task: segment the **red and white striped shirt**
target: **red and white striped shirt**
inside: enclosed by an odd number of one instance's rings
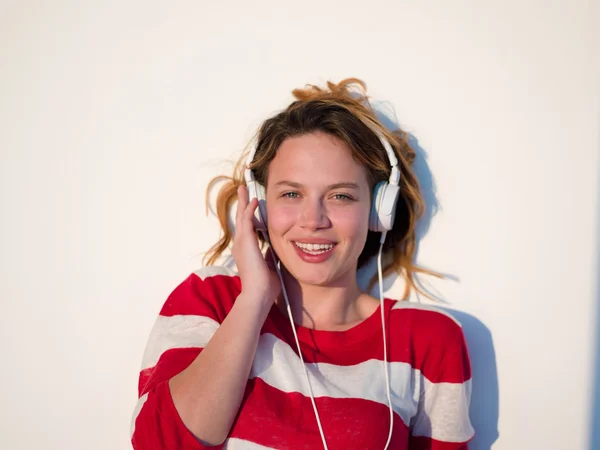
[[[203,349],[231,309],[241,290],[241,280],[231,271],[218,267],[207,267],[191,275],[173,291],[164,305],[152,330],[143,359],[139,382],[139,399],[133,415],[131,435],[134,450],[219,449],[319,449],[322,444],[305,377],[297,351],[289,319],[274,304],[262,328],[257,350],[241,406],[228,438],[222,446],[204,447],[186,428],[178,414],[169,391],[168,380],[188,367]],[[394,417],[392,441],[389,448],[395,450],[464,450],[474,434],[468,415],[471,387],[471,367],[461,327],[451,316],[432,307],[411,302],[386,299],[384,305],[388,343],[388,360]],[[342,331],[325,331],[296,327],[304,359],[307,366],[324,433],[330,449],[384,449],[389,429],[389,413],[383,367],[383,348],[380,309],[352,329]]]

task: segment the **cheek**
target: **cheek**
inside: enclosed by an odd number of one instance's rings
[[[352,210],[341,212],[332,216],[332,221],[334,226],[341,235],[358,239],[366,238],[368,231],[368,210],[365,211],[364,208],[357,208],[356,210]]]
[[[267,206],[268,227],[270,232],[284,232],[296,223],[297,219],[297,212],[293,208],[278,206]]]

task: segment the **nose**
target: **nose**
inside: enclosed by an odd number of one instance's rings
[[[303,203],[301,213],[298,220],[298,225],[303,228],[314,230],[322,228],[326,228],[330,226],[330,222],[328,218],[326,209],[319,199],[310,200],[306,199]]]

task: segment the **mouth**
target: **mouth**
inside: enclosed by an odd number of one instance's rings
[[[305,243],[293,241],[293,242],[297,249],[308,255],[314,255],[312,256],[321,255],[330,252],[335,247],[336,243],[321,244]]]

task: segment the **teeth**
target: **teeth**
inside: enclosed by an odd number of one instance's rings
[[[309,252],[317,254],[320,254],[325,252],[333,248],[334,244],[308,244],[297,242],[295,242],[295,246],[296,245],[303,250]]]

